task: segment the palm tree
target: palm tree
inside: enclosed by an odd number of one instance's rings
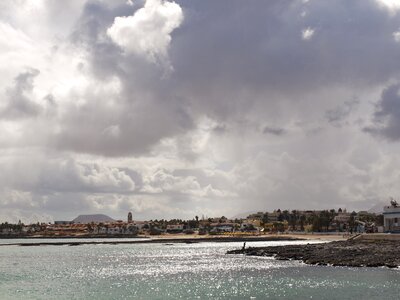
[[[290,215],[288,210],[284,210],[280,216],[281,216],[282,221],[289,221]]]
[[[291,227],[293,232],[296,228],[297,220],[298,217],[297,212],[296,210],[292,210],[292,214],[289,215],[289,219]]]
[[[263,225],[267,224],[269,220],[268,218],[268,214],[266,211],[263,215],[262,221]]]
[[[300,217],[300,230],[303,231],[304,231],[304,224],[306,220],[306,217],[303,213]]]

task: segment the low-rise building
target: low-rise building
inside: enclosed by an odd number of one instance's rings
[[[396,201],[392,200],[390,206],[386,206],[385,205],[383,214],[384,216],[384,228],[385,232],[400,232],[400,207],[397,203]]]
[[[138,228],[134,225],[130,223],[125,223],[121,224],[111,224],[99,225],[95,225],[91,233],[93,234],[106,235],[136,235],[138,232]]]
[[[219,232],[232,232],[234,231],[235,225],[234,223],[213,223],[211,224],[210,225],[210,232],[214,233]]]
[[[259,221],[263,220],[265,213],[263,212],[256,212],[258,213],[251,214],[246,218],[249,220],[261,220]]]
[[[168,226],[167,224],[166,231],[170,233],[177,232],[182,232],[184,228],[184,225],[182,224],[169,224]]]
[[[351,217],[351,213],[344,212],[340,212],[334,217],[334,221],[338,222],[339,223],[348,223]]]
[[[255,226],[253,222],[243,222],[240,226],[240,230],[243,231],[248,231],[246,232],[253,231],[251,232],[255,231],[258,231],[257,228],[258,227],[260,226],[258,225],[259,226]]]
[[[66,225],[73,224],[73,221],[54,221],[54,224],[57,225]]]
[[[133,225],[137,227],[139,229],[137,230],[142,230],[147,228],[147,230],[150,226],[149,227],[149,222],[145,221],[133,221]]]
[[[274,223],[272,222],[277,222],[279,221],[279,217],[281,213],[276,211],[269,213],[268,214],[268,222]]]

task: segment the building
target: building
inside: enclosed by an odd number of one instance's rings
[[[92,231],[93,234],[108,235],[137,235],[138,233],[138,229],[136,225],[130,224],[126,225],[126,224],[110,223],[109,224],[103,225],[95,225]]]
[[[130,212],[129,211],[127,219],[128,223],[132,223],[132,213]]]
[[[149,222],[145,221],[132,221],[133,225],[137,227],[139,230],[148,229],[150,228]]]
[[[395,200],[391,200],[391,205],[389,206],[385,206],[384,209],[383,213],[384,217],[384,228],[385,232],[396,232],[400,233],[400,207]]]
[[[261,226],[259,225],[255,226],[253,222],[245,222],[240,225],[240,230],[243,231],[248,231],[246,232],[253,231],[251,232],[255,231],[259,231],[255,228]],[[259,220],[258,223],[260,222]]]
[[[233,232],[235,227],[235,225],[234,223],[226,222],[224,223],[214,223],[210,224],[210,232],[212,233],[229,232]]]
[[[268,221],[272,223],[274,222],[278,222],[279,221],[279,217],[281,213],[277,211],[275,211],[271,213],[268,213]]]
[[[168,226],[167,224],[166,231],[169,233],[179,233],[183,231],[184,227],[184,225],[182,224],[169,224]]]
[[[246,218],[249,220],[258,220],[262,221],[264,217],[265,213],[263,212],[256,212],[258,213],[251,214]]]
[[[344,212],[340,212],[334,217],[334,221],[338,222],[339,223],[347,223],[349,222],[351,217],[351,213]]]
[[[54,224],[57,225],[68,225],[73,224],[73,221],[55,221]]]

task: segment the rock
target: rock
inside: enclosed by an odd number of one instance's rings
[[[368,267],[374,267],[385,266],[391,268],[395,268],[400,266],[400,241],[396,240],[370,241],[372,240],[350,240],[348,241],[341,241],[322,244],[293,245],[252,248],[228,251],[227,254],[242,254],[254,256],[273,256],[278,260],[301,260],[307,264],[359,267],[365,266]]]

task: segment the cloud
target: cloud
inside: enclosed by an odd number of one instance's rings
[[[0,22],[0,44],[3,53],[6,52],[13,51],[16,49],[22,49],[20,48],[28,49],[32,48],[33,41],[25,33],[20,30],[13,28],[9,23]]]
[[[130,193],[135,191],[135,181],[121,168],[93,163],[77,161],[75,158],[64,158],[59,156],[51,157],[47,157],[37,151],[32,151],[31,157],[20,157],[16,154],[5,158],[0,161],[3,173],[0,177],[0,181],[3,185],[15,190],[28,191],[34,191],[40,193],[61,193],[65,192],[70,193]]]
[[[34,95],[32,94],[34,86],[33,82],[35,78],[40,74],[39,70],[35,69],[29,69],[24,72],[19,74],[14,81],[14,85],[10,88],[6,92],[8,100],[3,108],[1,112],[1,117],[6,118],[16,118],[33,117],[38,115],[41,110],[41,106],[33,100]]]
[[[393,32],[393,37],[396,42],[400,42],[400,31],[395,31],[397,32]]]
[[[284,135],[286,132],[287,131],[283,128],[271,127],[267,126],[263,129],[263,133],[268,134],[270,134],[278,136]]]
[[[325,114],[327,121],[333,125],[338,126],[340,126],[342,122],[343,121],[355,110],[358,105],[359,105],[360,101],[356,99],[352,99],[354,100],[349,100],[344,102],[343,104],[336,107],[337,108],[327,110]]]
[[[382,92],[381,97],[377,104],[376,110],[373,117],[373,125],[365,128],[366,131],[386,138],[392,141],[396,141],[400,139],[400,84],[396,83],[389,86],[385,88]]]
[[[389,10],[389,12],[393,15],[400,9],[400,5],[399,1],[395,0],[376,0],[377,3],[383,7]]]
[[[189,197],[201,198],[208,197],[233,197],[238,195],[233,192],[213,187],[212,183],[208,183],[203,185],[200,184],[197,176],[190,175],[184,176],[182,173],[178,176],[170,171],[164,169],[160,169],[153,173],[148,177],[144,177],[144,185],[141,191],[147,193],[153,194],[156,193],[160,194],[165,193],[171,193],[177,195],[186,195]]]
[[[172,39],[171,35],[174,30],[180,26],[183,20],[183,13],[181,8],[177,3],[160,0],[146,0],[144,7],[136,11],[133,16],[125,17],[116,17],[113,24],[107,31],[108,36],[118,45],[128,53],[146,57],[149,61],[165,63],[168,58],[167,51]]]
[[[302,30],[302,39],[305,40],[310,40],[313,36],[315,32],[315,30],[309,27],[307,28]]]
[[[98,164],[78,163],[71,159],[64,161],[57,161],[44,167],[39,176],[37,184],[37,188],[41,188],[45,190],[51,190],[57,192],[63,191],[78,192],[109,193],[115,192],[120,193],[133,192],[135,189],[135,184],[131,177],[118,168],[99,165]]]
[[[359,208],[391,193],[400,192],[394,183],[396,176],[388,166],[398,166],[397,143],[400,130],[397,111],[400,55],[397,35],[400,23],[394,3],[373,0],[303,1],[262,1],[246,4],[239,0],[205,1],[71,1],[64,3],[45,1],[5,1],[0,3],[0,94],[0,164],[2,168],[0,204],[16,216],[47,215],[69,219],[82,212],[111,213],[115,218],[125,217],[127,210],[134,209],[140,218],[168,217],[185,217],[197,215],[234,215],[251,206],[260,210],[292,207],[318,209],[336,205]]]

